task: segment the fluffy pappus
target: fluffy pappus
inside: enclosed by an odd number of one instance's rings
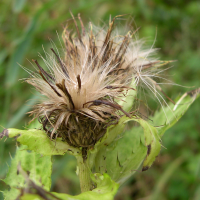
[[[46,97],[41,103],[37,104],[31,112],[35,117],[39,119],[50,138],[55,138],[60,137],[69,144],[76,147],[91,148],[105,133],[107,128],[110,124],[117,123],[118,119],[124,115],[131,118],[131,114],[126,111],[117,103],[126,95],[128,90],[136,90],[130,84],[134,78],[136,87],[144,75],[143,72],[147,71],[151,68],[159,65],[160,61],[150,58],[150,55],[156,50],[152,49],[142,50],[142,41],[133,41],[133,36],[135,32],[128,32],[124,35],[119,35],[114,29],[116,17],[109,23],[107,30],[95,28],[91,25],[86,29],[79,15],[78,20],[80,24],[80,29],[73,15],[72,16],[76,30],[74,34],[66,25],[63,34],[64,48],[65,56],[62,58],[57,50],[52,48],[53,57],[49,55],[48,60],[43,59],[49,70],[45,71],[35,59],[34,61],[38,68],[38,72],[33,74],[31,78],[27,79],[27,82],[35,87],[40,93]]]

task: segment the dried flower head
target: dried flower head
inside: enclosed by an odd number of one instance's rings
[[[63,59],[57,50],[51,49],[54,56],[49,56],[48,61],[42,58],[49,69],[49,72],[45,71],[36,60],[34,61],[39,70],[37,74],[32,74],[33,77],[29,78],[27,82],[33,85],[42,94],[48,98],[36,106],[31,113],[36,115],[34,116],[40,119],[44,129],[51,138],[60,137],[69,144],[76,147],[83,147],[87,148],[94,145],[105,133],[107,126],[112,123],[116,123],[119,118],[124,115],[129,117],[132,115],[126,111],[117,103],[126,95],[128,90],[136,90],[129,85],[134,79],[136,87],[141,79],[153,88],[153,81],[144,76],[143,72],[152,75],[148,69],[159,65],[160,61],[156,60],[150,59],[149,55],[156,50],[152,49],[142,50],[142,42],[133,40],[133,36],[135,32],[129,32],[125,35],[119,35],[114,29],[115,18],[109,22],[108,30],[95,28],[95,30],[92,25],[86,30],[79,15],[78,17],[82,31],[79,30],[76,19],[72,16],[76,30],[76,35],[70,31],[68,27],[64,28],[63,38],[65,46],[65,55]]]

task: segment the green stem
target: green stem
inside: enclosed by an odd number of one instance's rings
[[[90,169],[88,163],[88,159],[83,161],[83,160],[82,156],[77,156],[78,173],[80,182],[81,191],[82,193],[88,191],[90,191],[92,188],[92,181],[90,177],[91,170]]]

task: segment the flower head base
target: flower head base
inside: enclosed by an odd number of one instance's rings
[[[110,22],[107,32],[103,30],[93,30],[92,25],[87,32],[79,15],[79,21],[81,25],[82,32],[80,32],[76,21],[72,15],[76,29],[77,37],[71,34],[67,27],[64,29],[63,38],[65,45],[65,57],[61,58],[59,52],[51,49],[54,56],[49,56],[49,61],[44,60],[50,72],[46,72],[37,61],[34,61],[39,69],[38,73],[26,81],[36,87],[38,91],[48,98],[41,103],[35,106],[35,109],[31,113],[40,119],[44,129],[51,138],[61,137],[71,145],[77,147],[87,147],[94,146],[97,141],[104,135],[108,126],[112,123],[117,123],[118,119],[123,115],[130,117],[130,113],[117,103],[126,95],[128,90],[134,90],[135,88],[130,87],[130,83],[134,78],[136,87],[143,70],[147,70],[160,61],[146,59],[154,51],[153,49],[145,50],[141,50],[141,42],[132,40],[133,33],[129,32],[124,36],[113,33],[115,18]]]

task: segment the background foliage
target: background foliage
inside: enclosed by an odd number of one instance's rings
[[[29,111],[32,105],[36,103],[38,97],[29,85],[18,80],[28,77],[28,73],[21,68],[17,63],[19,63],[29,69],[34,69],[28,60],[37,59],[38,51],[43,55],[42,44],[47,52],[52,45],[50,39],[59,47],[59,42],[56,30],[60,36],[62,32],[62,27],[70,17],[69,7],[75,16],[80,13],[85,24],[90,21],[96,24],[102,24],[108,21],[110,15],[113,17],[120,14],[130,14],[137,26],[141,27],[139,31],[139,37],[147,40],[149,45],[153,44],[154,39],[157,31],[155,47],[160,48],[158,55],[161,60],[177,60],[177,62],[173,63],[174,67],[166,72],[174,82],[186,86],[200,86],[199,82],[200,72],[199,68],[200,60],[200,39],[199,35],[200,29],[200,2],[192,0],[185,1],[179,0],[174,1],[170,0],[163,1],[159,0],[126,0],[122,1],[116,0],[79,0],[75,1],[69,0],[45,0],[37,1],[15,0],[1,0],[0,5],[0,78],[0,125],[4,127],[23,128],[26,123],[30,120],[25,113]],[[125,199],[161,199],[166,200],[183,199],[191,199],[195,200],[200,199],[200,135],[200,117],[199,113],[200,107],[199,100],[197,100],[177,125],[166,132],[162,140],[163,147],[154,165],[146,172],[138,172],[121,188],[116,197],[116,200]],[[72,194],[79,194],[79,184],[75,172],[76,163],[74,158],[70,156],[58,156],[54,158],[52,182],[52,190],[58,192],[64,192]],[[0,140],[0,178],[4,177],[7,170],[7,166],[14,155],[16,142],[9,138],[6,142]],[[181,87],[169,86],[165,87],[166,93],[173,99],[179,94],[183,93],[188,89]],[[0,190],[8,186],[0,182]],[[119,23],[123,24],[123,20]]]

